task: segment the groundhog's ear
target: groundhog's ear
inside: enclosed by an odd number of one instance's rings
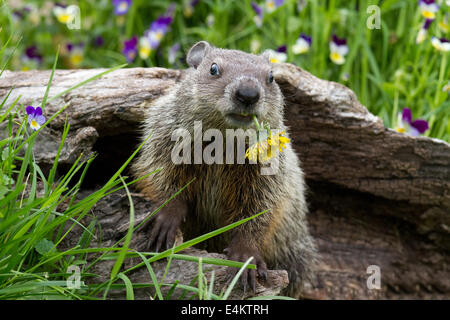
[[[204,41],[200,41],[193,45],[193,46],[189,51],[187,55],[187,59],[186,59],[189,66],[194,67],[195,69],[199,66],[202,61],[204,57],[209,51],[211,49],[211,45],[208,42]]]

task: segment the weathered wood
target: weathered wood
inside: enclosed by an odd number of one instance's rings
[[[99,201],[92,210],[92,215],[85,217],[82,221],[84,225],[89,225],[94,215],[100,228],[96,229],[96,238],[92,241],[91,246],[110,247],[118,241],[126,234],[129,224],[129,199],[123,190],[107,196]],[[152,263],[152,267],[159,282],[163,279],[165,284],[171,284],[178,281],[182,284],[190,285],[198,273],[198,263],[182,260],[172,259],[169,266],[169,271],[164,278],[168,262],[167,258]],[[258,283],[255,294],[250,290],[243,292],[238,283],[228,299],[241,299],[256,296],[271,296],[280,295],[281,290],[288,285],[288,276],[286,270],[269,270],[267,283]],[[203,270],[209,285],[212,272],[214,272],[214,280],[213,293],[218,294],[228,287],[227,267],[203,263]],[[156,209],[152,202],[139,193],[132,194],[136,225],[141,222]],[[109,281],[109,275],[116,260],[106,260],[96,264],[90,271],[101,276],[93,281],[104,282]],[[130,248],[145,252],[148,241],[147,230],[143,229],[135,232],[130,244]],[[143,267],[127,274],[133,283],[152,283],[147,267]],[[226,259],[225,254],[211,253],[194,248],[189,248],[178,253],[181,254],[206,258]],[[67,248],[75,246],[84,230],[76,225],[71,232],[70,236],[66,238],[62,246]],[[135,299],[149,299],[155,292],[152,287],[147,289],[136,289],[135,294]],[[143,261],[139,258],[125,260],[125,268],[131,267]],[[108,297],[125,299],[124,291],[113,291]],[[172,297],[178,299],[183,292],[182,290],[175,290]],[[90,190],[85,190],[79,195],[80,199],[90,194]],[[169,291],[170,286],[164,286],[160,289],[164,295]],[[182,237],[180,233],[177,238],[177,243],[182,243]],[[187,292],[185,298],[189,298],[193,293]],[[195,280],[192,286],[197,287]]]
[[[382,121],[368,112],[358,101],[354,93],[343,85],[319,79],[293,65],[279,64],[274,74],[284,93],[286,102],[286,117],[292,139],[301,160],[310,190],[308,197],[311,209],[309,217],[313,236],[317,239],[322,259],[319,268],[318,284],[304,295],[314,298],[450,298],[450,145],[443,141],[422,137],[415,138],[384,127]],[[63,151],[62,163],[70,164],[81,151],[95,150],[105,157],[102,164],[110,164],[113,159],[126,159],[137,143],[136,136],[145,111],[154,99],[160,96],[183,77],[183,71],[157,68],[135,68],[118,70],[48,103],[45,112],[48,117],[68,102],[69,106],[39,137],[41,149],[34,153],[41,164],[52,164],[59,136],[67,114],[71,127],[69,143]],[[26,104],[39,103],[43,96],[50,73],[46,71],[12,72],[6,71],[0,80],[0,96],[5,96],[11,87],[16,87],[7,101],[12,102],[17,96],[22,95],[21,101]],[[102,71],[95,70],[56,70],[50,97]],[[368,290],[366,268],[372,264],[380,266],[382,275],[382,290]],[[110,154],[111,149],[116,150],[120,156]]]

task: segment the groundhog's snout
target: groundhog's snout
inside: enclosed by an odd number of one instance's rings
[[[230,98],[232,102],[225,115],[229,123],[234,126],[242,127],[247,127],[253,123],[253,116],[259,117],[261,95],[262,97],[261,85],[256,78],[245,76],[241,76],[231,83]]]
[[[235,97],[236,101],[244,107],[246,108],[250,108],[254,106],[258,101],[260,97],[259,89],[255,87],[249,85],[246,85],[238,87],[235,93]]]

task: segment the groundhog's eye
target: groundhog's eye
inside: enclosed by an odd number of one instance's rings
[[[269,84],[273,82],[274,80],[273,73],[271,70],[268,74],[267,79],[267,83]]]
[[[215,76],[219,75],[219,66],[215,63],[214,62],[211,66],[210,70],[210,74]]]

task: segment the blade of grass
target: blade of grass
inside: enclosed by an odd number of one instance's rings
[[[46,190],[46,196],[48,196],[52,189],[53,182],[56,172],[60,155],[65,141],[70,128],[70,124],[67,121],[67,117],[65,123],[65,124],[61,138],[61,141],[56,154],[55,157],[52,167],[49,173],[47,181],[48,183],[48,190]]]
[[[155,288],[156,294],[160,300],[163,300],[164,299],[161,292],[159,283],[158,282],[156,275],[154,272],[153,268],[151,266],[148,262],[146,258],[142,253],[138,252],[136,252],[141,258],[145,264],[149,272],[150,276]]]
[[[122,273],[120,273],[116,276],[119,278],[123,280],[125,284],[126,288],[126,299],[129,300],[134,300],[134,297],[133,286],[130,280],[127,276]]]
[[[173,252],[175,253],[197,244],[210,238],[217,235],[236,227],[269,211],[270,210],[266,210],[261,212],[250,217],[246,218],[213,231],[185,242],[179,245],[173,249]],[[154,256],[147,261],[151,262],[156,261],[164,258],[171,255],[172,249],[168,249]],[[138,268],[144,264],[140,263],[124,271],[124,273],[129,272]],[[249,265],[249,269],[256,269],[256,266],[252,264],[253,265]]]
[[[47,87],[42,100],[41,105],[42,110],[44,110],[49,92],[52,82],[58,59],[59,56],[60,46],[58,46],[57,51],[55,57],[54,63],[52,68],[51,71],[50,77],[48,82]]]
[[[243,272],[247,266],[253,259],[253,257],[250,257],[245,263],[243,266],[237,273],[229,285],[227,289],[222,297],[222,300],[227,300],[232,290]]]
[[[212,299],[214,283],[215,278],[215,274],[214,269],[211,273],[210,281],[209,286],[207,293],[206,300],[210,300]]]
[[[129,201],[130,208],[129,213],[130,211],[129,226],[128,231],[125,238],[124,243],[119,253],[117,260],[112,269],[110,276],[111,279],[114,279],[118,273],[123,263],[126,254],[129,248],[129,246],[133,232],[134,220],[135,220],[134,207],[132,199],[128,189],[126,186],[124,181],[122,177],[120,177],[120,181],[121,180],[123,184]]]
[[[90,82],[98,79],[107,74],[124,67],[128,65],[127,64],[123,64],[109,69],[96,75],[85,80],[65,90],[50,98],[48,101],[52,101],[86,84]]]

